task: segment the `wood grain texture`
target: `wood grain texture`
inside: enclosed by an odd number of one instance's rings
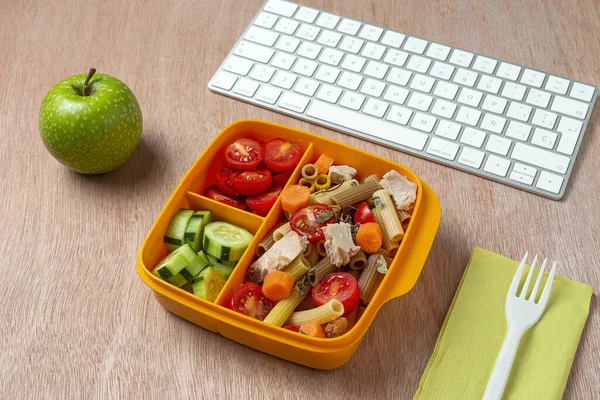
[[[244,1],[76,0],[2,1],[0,14],[0,171],[1,193],[0,262],[0,396],[4,398],[238,398],[298,399],[411,398],[432,351],[442,323],[473,247],[480,246],[516,259],[527,249],[562,261],[560,274],[595,286],[591,310],[566,390],[565,399],[600,399],[600,321],[597,296],[600,285],[600,212],[597,193],[600,189],[600,113],[595,109],[565,200],[556,202],[211,93],[206,88],[208,81],[261,4],[260,0]],[[354,357],[342,368],[325,372],[301,367],[247,348],[178,318],[162,309],[135,273],[135,257],[145,235],[180,178],[221,127],[240,118],[266,119],[323,135],[407,165],[434,188],[442,205],[442,220],[436,240],[419,281],[410,293],[383,306]],[[600,86],[600,4],[597,0],[543,1],[446,0],[413,2],[398,0],[304,0],[304,4],[590,83]],[[49,155],[38,136],[38,111],[43,96],[52,85],[64,77],[87,71],[90,65],[122,79],[136,93],[145,118],[142,143],[124,167],[104,176],[82,176],[65,169]]]

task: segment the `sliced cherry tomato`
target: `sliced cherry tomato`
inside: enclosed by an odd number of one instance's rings
[[[335,216],[331,208],[323,204],[317,204],[308,206],[297,211],[293,214],[290,220],[290,227],[301,236],[306,236],[307,240],[312,243],[315,243],[324,238],[324,234],[321,228],[328,224],[335,222]]]
[[[320,306],[328,302],[333,299],[336,299],[342,303],[344,307],[344,312],[343,316],[347,315],[355,309],[358,305],[360,292],[357,280],[351,274],[344,272],[335,272],[322,278],[312,290],[312,297],[316,306]]]
[[[288,325],[283,328],[286,329],[296,332],[299,332],[299,326],[289,325]]]
[[[263,193],[267,191],[271,185],[272,179],[271,171],[264,169],[265,170],[247,171],[238,171],[231,174],[230,179],[234,189],[241,194],[249,196],[255,196]]]
[[[234,188],[231,181],[230,176],[235,171],[228,166],[224,166],[217,174],[216,179],[216,183],[219,189],[225,194],[231,196],[239,196],[239,194]]]
[[[264,147],[264,162],[269,169],[274,172],[282,172],[290,170],[297,165],[301,157],[301,150],[297,145],[293,144],[282,138],[274,138],[265,142]]]
[[[376,221],[374,215],[369,207],[366,202],[362,202],[358,207],[354,215],[354,224],[365,224],[371,222],[375,223]]]
[[[258,214],[264,216],[268,213],[276,201],[278,196],[281,192],[282,188],[281,186],[274,186],[267,192],[257,196],[247,198],[246,203],[250,209],[254,211]]]
[[[225,158],[229,166],[238,170],[249,170],[254,168],[259,165],[263,158],[262,148],[261,148],[260,143],[252,139],[246,138],[241,138],[230,144],[225,151]]]
[[[263,294],[260,286],[253,283],[246,283],[241,286],[233,295],[231,299],[229,308],[235,311],[262,321],[267,316],[274,306],[274,302],[270,300]]]
[[[282,187],[286,185],[291,176],[294,170],[290,170],[285,172],[274,175],[273,176],[273,184],[276,185],[281,185]]]
[[[245,202],[237,197],[229,196],[225,194],[217,188],[212,186],[207,189],[206,196],[211,199],[228,205],[237,208],[241,209],[245,209]]]

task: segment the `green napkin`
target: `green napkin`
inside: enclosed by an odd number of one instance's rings
[[[473,252],[442,328],[432,356],[425,370],[414,398],[420,400],[458,400],[481,399],[507,329],[504,308],[506,294],[519,263],[484,249],[476,248]],[[537,323],[525,333],[521,341],[504,394],[503,400],[561,399],[587,316],[593,290],[591,286],[556,276],[545,312]],[[522,280],[523,284],[528,268],[526,268]],[[541,284],[542,288],[547,278],[543,278]],[[559,273],[561,265],[559,261],[557,268]],[[532,280],[537,276],[537,270]]]

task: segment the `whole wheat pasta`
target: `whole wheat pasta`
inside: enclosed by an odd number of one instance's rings
[[[331,263],[329,257],[325,257],[312,267],[309,273],[309,279],[312,285],[316,285],[322,278],[331,273],[337,270],[337,267]]]
[[[378,183],[370,181],[372,182],[366,182],[353,187],[349,187],[343,190],[337,192],[330,197],[331,201],[341,206],[342,207],[346,207],[351,205],[360,203],[368,199],[373,196],[373,194],[381,189]]]
[[[361,270],[365,268],[367,263],[367,259],[365,254],[361,249],[360,251],[350,258],[350,262],[349,265],[352,270]]]
[[[308,243],[306,249],[303,254],[309,265],[309,266],[313,266],[314,265],[319,261],[320,255],[317,248],[317,244],[315,243]]]
[[[398,210],[396,209],[398,216],[402,224],[403,222],[403,225],[405,221],[409,221],[412,215],[405,210]]]
[[[378,175],[374,174],[373,174],[363,178],[359,181],[361,185],[367,182],[373,182],[378,183],[381,179]]]
[[[358,280],[362,272],[362,270],[353,270],[351,269],[347,271],[348,273]]]
[[[370,255],[368,259],[367,266],[363,270],[358,280],[358,282],[360,293],[360,299],[367,303],[371,300],[373,292],[372,287],[377,284],[378,275],[382,275],[376,270],[380,263],[387,263],[382,255],[378,253],[373,253],[375,254]]]
[[[317,247],[318,254],[321,256],[327,256],[327,252],[325,246],[325,239],[321,240],[316,243]]]

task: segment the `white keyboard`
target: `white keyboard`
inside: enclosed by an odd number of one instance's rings
[[[597,89],[589,85],[340,16],[282,0],[269,0],[264,4],[209,83],[210,90],[356,136],[554,199],[560,199],[563,195],[597,96]]]

